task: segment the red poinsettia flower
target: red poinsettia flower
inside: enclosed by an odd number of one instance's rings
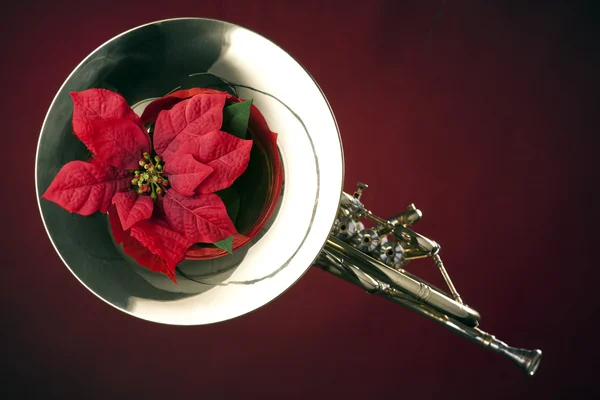
[[[162,110],[157,116],[152,139],[142,121],[131,109],[122,96],[104,89],[91,89],[71,94],[74,103],[73,130],[94,156],[88,161],[71,161],[62,168],[42,197],[58,204],[70,212],[88,216],[96,211],[106,213],[112,204],[117,213],[109,213],[116,241],[123,244],[125,252],[133,257],[142,265],[167,275],[175,281],[175,267],[183,258],[188,248],[194,243],[217,243],[237,233],[222,201],[215,192],[228,187],[243,173],[248,164],[252,142],[221,131],[226,93],[200,93],[180,102],[168,110]]]

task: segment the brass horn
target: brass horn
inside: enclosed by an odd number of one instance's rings
[[[512,348],[478,328],[480,314],[465,304],[459,295],[440,257],[440,245],[410,228],[421,218],[421,212],[412,204],[400,215],[387,219],[377,217],[364,207],[360,198],[367,185],[360,184],[353,196],[343,192],[344,158],[339,130],[326,98],[312,77],[289,54],[267,39],[242,27],[223,21],[198,18],[179,18],[149,23],[115,36],[87,56],[72,72],[59,90],[49,109],[42,128],[36,156],[36,186],[40,211],[50,239],[64,263],[88,289],[109,304],[128,314],[153,322],[177,325],[202,325],[225,321],[256,310],[274,299],[297,281],[316,260],[321,268],[366,290],[400,304],[491,350],[506,355],[531,376],[540,364],[541,351]],[[82,217],[74,216],[39,198],[66,161],[88,157],[87,151],[73,138],[70,111],[72,107],[69,92],[104,87],[121,93],[138,113],[155,98],[182,86],[189,87],[210,87],[236,91],[240,98],[251,99],[266,118],[271,129],[279,134],[277,143],[285,173],[284,186],[276,212],[258,236],[229,256],[207,261],[187,260],[179,264],[180,280],[176,286],[167,276],[151,272],[126,258],[112,242],[105,216]],[[412,260],[431,257],[448,286],[448,294],[408,272],[405,267]],[[239,209],[250,215],[264,206],[260,196],[250,196]],[[251,180],[253,192],[259,193],[268,179]],[[373,229],[364,228],[364,218],[374,221]]]

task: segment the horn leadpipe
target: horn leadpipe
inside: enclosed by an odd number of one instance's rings
[[[372,294],[376,294],[401,305],[444,326],[451,331],[481,346],[506,357],[512,361],[524,372],[529,376],[533,376],[539,366],[542,355],[542,351],[516,348],[509,346],[492,335],[476,327],[469,326],[421,301],[394,288],[388,284],[371,276],[344,258],[339,256],[326,244],[318,259],[316,266],[355,285]]]

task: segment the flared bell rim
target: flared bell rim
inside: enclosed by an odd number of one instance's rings
[[[131,315],[154,322],[179,325],[194,325],[218,322],[245,314],[263,306],[273,300],[294,284],[306,271],[318,255],[323,246],[332,227],[339,203],[339,195],[343,187],[344,167],[343,152],[339,129],[330,105],[321,89],[315,80],[305,68],[287,52],[277,45],[261,35],[248,29],[229,22],[206,18],[184,17],[154,21],[128,30],[110,39],[97,48],[79,63],[60,87],[49,108],[43,123],[36,153],[35,183],[38,205],[44,226],[54,247],[62,261],[79,281],[89,290],[105,302]],[[312,254],[309,261],[305,263],[304,267],[297,271],[285,280],[285,284],[279,283],[270,290],[271,294],[251,307],[243,307],[231,312],[207,319],[189,318],[175,319],[152,315],[152,311],[144,313],[117,305],[100,294],[75,272],[63,256],[53,237],[44,217],[44,210],[40,198],[40,183],[38,179],[38,170],[42,140],[48,120],[52,113],[57,99],[75,73],[95,54],[109,44],[143,28],[178,21],[184,21],[211,22],[237,30],[241,30],[255,35],[283,53],[299,66],[317,90],[327,109],[329,121],[332,126],[331,132],[335,133],[334,145],[328,148],[328,157],[330,164],[328,170],[334,169],[335,179],[331,180],[325,185],[330,193],[327,200],[327,210],[321,213],[328,216],[324,218],[319,218],[320,230],[319,239],[312,241],[309,253]]]

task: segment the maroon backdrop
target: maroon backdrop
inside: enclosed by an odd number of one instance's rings
[[[348,1],[148,1],[17,1],[4,6],[1,71],[3,144],[2,221],[3,276],[1,294],[3,391],[17,391],[10,398],[26,396],[101,399],[130,398],[163,399],[188,394],[201,398],[372,398],[379,397],[489,399],[590,397],[597,353],[592,316],[599,307],[592,297],[598,277],[595,235],[598,149],[593,145],[597,134],[599,51],[593,29],[599,18],[597,3],[551,2],[367,1],[353,5]],[[49,243],[38,213],[34,189],[34,156],[39,130],[51,100],[67,75],[89,52],[118,33],[149,21],[182,16],[199,16],[228,20],[259,32],[291,52],[312,73],[328,97],[341,128],[346,158],[346,191],[353,190],[356,181],[365,180],[370,186],[363,201],[380,216],[390,216],[414,202],[425,214],[416,229],[442,243],[444,259],[463,297],[484,315],[482,327],[512,345],[545,350],[538,376],[528,380],[508,361],[454,335],[430,321],[313,268],[278,300],[248,316],[213,326],[184,328],[153,324],[130,317],[98,300],[71,276]],[[414,262],[413,271],[434,271],[431,261]]]

